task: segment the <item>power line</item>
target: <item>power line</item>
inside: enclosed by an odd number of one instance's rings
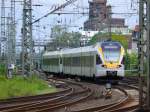
[[[71,0],[69,1],[68,1],[55,9],[48,13],[36,20],[31,23],[33,24],[43,19],[43,18],[47,17],[51,14],[61,9],[66,7],[67,6],[75,2],[76,1],[78,0]]]

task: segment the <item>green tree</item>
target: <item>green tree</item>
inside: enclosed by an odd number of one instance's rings
[[[67,30],[68,29],[59,25],[57,25],[52,28],[51,36],[53,39],[53,46],[55,46],[53,50],[56,50],[56,48],[73,47],[79,47],[80,45],[80,40],[82,35],[78,32],[70,32]],[[52,47],[52,42],[51,45]]]
[[[127,52],[124,58],[124,61],[125,69],[128,70],[130,69],[130,56]]]
[[[125,35],[117,34],[112,33],[112,38],[111,36],[112,41],[116,41],[121,43],[126,50],[127,50],[128,46],[128,40],[126,36]],[[104,33],[98,32],[100,33],[95,34],[90,41],[90,44],[96,44],[94,43],[98,42],[105,40],[108,40],[109,38],[109,34],[108,33]]]
[[[80,46],[80,42],[82,35],[78,32],[72,32],[71,35],[70,39],[71,37],[71,41],[70,46],[73,47],[79,47]]]
[[[92,38],[89,43],[92,44],[96,44],[94,43],[99,42],[103,40],[107,40],[108,38],[108,33],[104,33],[98,32],[100,33],[95,34]]]
[[[120,35],[112,34],[112,39],[113,41],[117,41],[121,43],[126,50],[128,49],[128,40],[126,36],[122,35]]]

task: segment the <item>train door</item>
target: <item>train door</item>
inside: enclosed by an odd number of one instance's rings
[[[62,58],[61,56],[59,59],[59,72],[62,73],[63,69]]]
[[[98,69],[99,70],[102,63],[102,61],[99,55],[97,53],[96,58],[96,73],[98,73]]]

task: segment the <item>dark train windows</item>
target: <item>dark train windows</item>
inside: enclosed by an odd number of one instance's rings
[[[43,64],[45,65],[49,65],[49,63],[48,59],[43,59]]]
[[[96,55],[96,64],[102,64],[102,61],[99,55]]]
[[[82,60],[81,63],[82,61],[82,66],[84,66],[89,67],[94,65],[94,56],[82,56]]]
[[[80,66],[81,61],[80,57],[72,57],[72,66]]]
[[[50,59],[43,59],[43,64],[46,65],[59,65],[59,59],[57,58],[52,58]]]
[[[84,57],[85,59],[85,65],[86,67],[90,67],[91,63],[91,61],[90,56],[86,56]]]
[[[52,65],[59,65],[59,59],[57,58],[53,58],[55,59],[51,59],[52,63]]]
[[[63,58],[63,65],[66,66],[70,66],[71,64],[71,58],[70,57],[67,57]]]
[[[70,66],[77,67],[81,66],[84,67],[82,66],[89,67],[94,66],[94,56],[83,56],[81,57],[67,57],[63,58],[63,65],[66,66]]]
[[[125,64],[125,58],[124,56],[121,62],[121,64]]]

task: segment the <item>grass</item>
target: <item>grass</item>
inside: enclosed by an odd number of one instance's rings
[[[135,72],[125,71],[125,76],[138,76],[138,72]]]
[[[26,78],[26,79],[20,76],[16,76],[12,79],[8,79],[1,75],[0,78],[0,99],[6,99],[15,97],[28,96],[41,94],[48,93],[56,92],[57,91],[56,88],[52,87],[49,87],[47,83],[44,81],[35,76],[29,77],[31,78]]]
[[[0,64],[0,75],[5,76],[6,72],[6,66],[4,64]]]

